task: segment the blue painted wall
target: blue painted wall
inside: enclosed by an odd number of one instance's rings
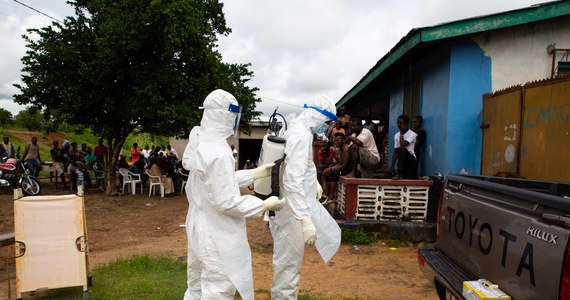
[[[450,58],[450,71],[449,92],[446,152],[447,164],[446,173],[455,173],[466,172],[470,174],[480,174],[482,141],[482,131],[479,126],[482,122],[482,94],[491,92],[492,85],[491,76],[491,59],[485,55],[480,47],[474,41],[466,40],[454,44],[451,49]]]
[[[434,54],[427,58],[422,71],[422,96],[420,113],[424,119],[424,128],[427,133],[426,145],[423,151],[423,167],[419,170],[421,175],[430,175],[438,171],[445,175],[464,172],[471,174],[480,174],[482,139],[482,132],[479,126],[482,121],[482,94],[491,92],[491,59],[485,56],[483,52],[475,42],[468,40],[453,43],[449,51],[442,51]],[[392,92],[390,98],[389,131],[388,135],[389,147],[389,155],[388,166],[391,165],[394,143],[394,135],[398,130],[396,125],[397,117],[403,113],[403,87],[400,86]]]
[[[398,89],[393,91],[390,96],[390,104],[389,119],[388,136],[386,137],[388,140],[388,145],[389,157],[387,163],[388,167],[391,167],[393,153],[394,151],[394,136],[398,130],[397,125],[397,117],[402,114],[403,110],[403,103],[404,91],[402,86]]]
[[[418,170],[420,175],[428,176],[438,171],[444,173],[447,171],[446,154],[446,144],[448,140],[448,116],[449,82],[449,56],[439,58],[433,66],[424,72],[423,80],[422,93],[423,97],[421,105],[421,114],[424,119],[424,128],[427,134],[426,143],[422,153],[423,169]]]

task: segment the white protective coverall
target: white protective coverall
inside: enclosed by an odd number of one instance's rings
[[[226,140],[232,134],[236,115],[228,111],[228,104],[239,104],[232,95],[222,90],[215,90],[207,96],[204,102],[204,111],[200,126],[192,129],[183,158],[183,166],[189,173],[186,190],[189,206],[186,221],[186,228],[188,239],[188,287],[183,300],[196,299],[233,299],[236,288],[244,299],[254,299],[251,253],[247,239],[245,217],[261,216],[264,206],[263,201],[255,196],[240,196],[239,183],[246,186],[252,182],[251,170],[235,171],[235,162],[232,151]]]
[[[313,158],[313,134],[310,127],[317,127],[330,119],[320,112],[311,108],[306,108],[301,114],[292,120],[284,135],[286,141],[285,148],[285,166],[282,179],[281,195],[286,201],[285,207],[280,211],[276,212],[274,217],[269,217],[269,224],[274,242],[274,253],[273,257],[274,275],[271,291],[271,299],[275,300],[288,299],[297,299],[300,274],[304,253],[304,239],[300,220],[310,218],[316,230],[316,246],[322,258],[326,263],[336,252],[340,244],[341,234],[340,228],[324,207],[316,199],[318,182],[316,168]],[[337,109],[329,99],[322,97],[310,101],[308,105],[322,109],[334,115]]]

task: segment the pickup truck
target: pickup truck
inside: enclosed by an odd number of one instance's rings
[[[449,175],[444,185],[438,207],[437,226],[437,239],[434,245],[421,247],[418,252],[418,260],[419,266],[425,276],[434,283],[440,299],[462,299],[463,281],[486,279],[496,285],[513,299],[570,299],[570,251],[569,247],[570,223],[570,184],[499,177],[459,175]]]

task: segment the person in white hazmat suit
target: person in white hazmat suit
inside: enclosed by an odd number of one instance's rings
[[[200,125],[192,128],[183,158],[183,166],[189,173],[186,190],[189,206],[186,221],[186,228],[188,239],[188,288],[184,295],[184,299],[233,299],[236,289],[243,299],[254,299],[251,253],[247,239],[245,218],[260,216],[267,210],[280,210],[284,205],[284,201],[272,196],[264,201],[254,196],[241,196],[239,186],[246,186],[256,179],[270,175],[272,164],[266,164],[254,169],[235,172],[235,163],[232,151],[226,139],[233,134],[239,123],[238,115],[241,111],[237,101],[230,93],[222,90],[215,90],[206,97],[203,104],[204,111]]]
[[[305,109],[300,115],[293,119],[284,134],[285,141],[285,152],[284,169],[281,181],[281,195],[286,201],[285,207],[273,216],[269,217],[269,225],[274,241],[274,253],[273,257],[274,273],[271,295],[271,300],[292,299],[297,299],[300,274],[304,253],[304,246],[316,245],[321,256],[326,263],[336,252],[340,244],[341,234],[340,228],[328,212],[318,201],[322,193],[322,189],[318,183],[316,168],[313,158],[313,133],[319,135],[326,131],[327,127],[326,121],[336,120],[336,108],[329,99],[322,97],[314,99],[305,105]]]

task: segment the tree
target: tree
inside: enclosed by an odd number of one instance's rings
[[[0,126],[3,126],[5,130],[8,126],[10,126],[14,124],[14,119],[12,113],[3,108],[0,108]]]
[[[29,131],[37,131],[41,130],[43,117],[40,110],[35,107],[28,107],[17,114],[15,118],[15,124],[25,128]]]
[[[106,161],[107,178],[115,178],[115,166],[121,149],[128,135],[138,126],[142,126],[146,132],[170,136],[186,136],[190,129],[199,122],[201,115],[199,108],[207,94],[217,88],[222,88],[235,95],[244,109],[240,128],[247,132],[251,129],[249,121],[261,113],[255,111],[255,103],[261,101],[253,94],[258,90],[245,85],[252,75],[248,64],[224,64],[216,48],[217,37],[229,34],[231,30],[226,26],[222,4],[215,0],[77,0],[68,2],[75,8],[76,16],[67,17],[62,24],[55,22],[50,26],[39,29],[29,29],[25,38],[28,50],[22,61],[24,65],[22,79],[24,85],[15,85],[22,93],[15,96],[15,102],[22,104],[32,104],[43,108],[47,119],[64,121],[88,127],[105,140],[109,149]],[[106,193],[111,194],[114,181],[108,179]]]

